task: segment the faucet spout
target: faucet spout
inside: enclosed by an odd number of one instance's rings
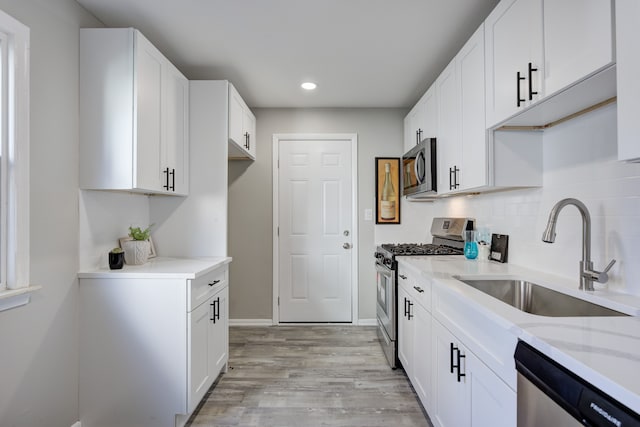
[[[567,198],[561,200],[555,204],[550,213],[547,225],[542,237],[542,240],[547,243],[554,243],[556,235],[555,231],[558,216],[561,210],[568,205],[574,205],[579,211],[582,218],[582,259],[580,263],[580,289],[592,291],[593,287],[594,276],[593,264],[591,260],[591,220],[589,212],[586,206],[580,201],[574,198]]]

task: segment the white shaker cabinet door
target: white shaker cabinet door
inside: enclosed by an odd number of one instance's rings
[[[489,128],[515,114],[520,110],[538,101],[543,95],[543,19],[542,0],[502,0],[485,20],[486,76],[486,120]]]
[[[209,335],[212,310],[209,300],[199,306],[188,314],[189,335],[187,336],[189,353],[189,383],[188,412],[191,413],[196,407],[205,394],[211,383],[210,379],[209,360],[211,359],[209,339]]]
[[[640,108],[640,61],[638,42],[640,38],[640,0],[616,0],[616,19],[617,75],[618,149],[618,160],[640,161],[640,122],[638,113]]]
[[[155,47],[150,43],[136,31],[135,65],[136,103],[137,129],[135,165],[136,170],[134,188],[162,191],[161,154],[160,145],[162,130],[162,108],[161,95],[163,90],[162,77],[163,64],[166,60]]]
[[[545,95],[550,95],[562,89],[611,64],[614,59],[613,49],[612,0],[544,0],[544,41],[545,63]]]

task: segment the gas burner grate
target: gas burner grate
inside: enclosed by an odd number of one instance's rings
[[[412,243],[408,244],[385,244],[381,245],[383,249],[395,256],[405,256],[434,255],[456,255],[461,253],[460,249],[451,248],[446,246],[434,244],[423,244]]]

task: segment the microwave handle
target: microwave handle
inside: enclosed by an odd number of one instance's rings
[[[419,170],[419,166],[421,163],[424,165],[425,158],[424,154],[421,150],[416,156],[416,158],[414,164],[414,171],[416,179],[418,184],[423,184],[425,176],[424,175],[424,170],[422,176],[421,177]]]

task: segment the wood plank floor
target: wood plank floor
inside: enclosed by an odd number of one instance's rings
[[[420,405],[418,399],[402,369],[392,370],[388,367],[376,336],[375,327],[342,326],[276,326],[272,327],[230,327],[230,352],[229,371],[220,377],[187,425],[193,427],[251,426],[270,427],[303,426],[377,427],[431,426]]]

